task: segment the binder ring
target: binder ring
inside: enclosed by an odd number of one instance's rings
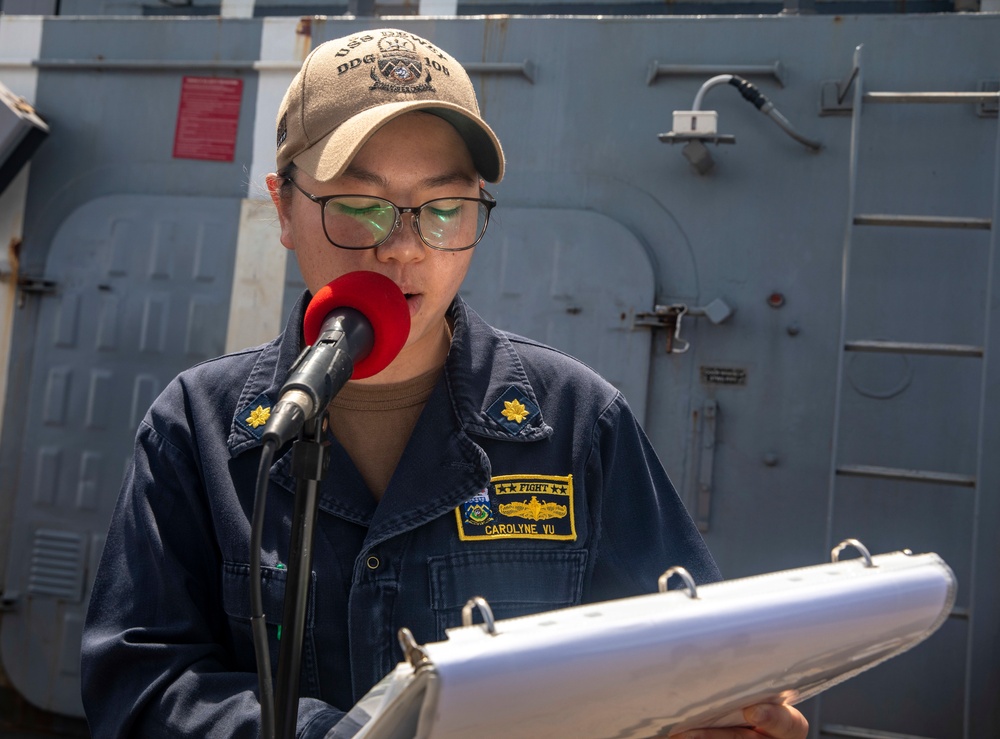
[[[857,539],[850,538],[843,541],[831,550],[831,561],[835,563],[839,561],[839,556],[843,550],[850,546],[855,548],[861,555],[864,561],[864,567],[869,568],[874,567],[871,555],[866,547]]]
[[[478,608],[479,612],[483,618],[484,623],[482,624],[484,631],[492,635],[497,633],[493,614],[488,602],[480,596],[476,596],[468,601],[463,607],[462,612],[462,622],[464,627],[473,626],[473,607]]]
[[[665,571],[660,577],[658,581],[658,588],[660,593],[664,593],[668,591],[667,584],[671,576],[676,574],[683,580],[690,598],[694,599],[698,598],[696,585],[693,579],[687,570],[680,566],[674,566]]]
[[[428,654],[416,641],[411,631],[408,628],[404,627],[398,631],[397,637],[405,657],[411,666],[415,671],[428,666],[432,664]]]

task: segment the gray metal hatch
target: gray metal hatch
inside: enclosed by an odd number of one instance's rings
[[[621,391],[641,421],[645,412],[651,341],[648,332],[632,330],[634,315],[648,308],[654,301],[654,274],[646,251],[630,230],[610,217],[596,212],[572,209],[505,207],[498,214],[477,249],[461,292],[473,309],[496,327],[522,334],[572,354],[598,371]]]
[[[42,297],[25,430],[22,437],[16,501],[4,597],[6,609],[0,630],[0,653],[11,682],[32,702],[63,714],[82,715],[79,687],[79,650],[89,590],[136,429],[152,400],[180,369],[223,352],[239,204],[237,199],[119,195],[94,199],[70,214],[60,226],[49,253],[45,278],[52,291]]]

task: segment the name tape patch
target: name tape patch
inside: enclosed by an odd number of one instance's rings
[[[461,505],[456,510],[459,538],[463,540],[528,539],[577,540],[576,534],[572,476],[506,475],[492,478],[489,487]]]

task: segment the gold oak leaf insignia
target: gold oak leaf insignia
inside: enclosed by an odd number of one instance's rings
[[[265,408],[259,405],[256,409],[254,409],[246,420],[246,421],[251,427],[256,428],[265,424],[270,416],[270,408]]]
[[[505,409],[500,413],[506,418],[519,424],[525,420],[529,414],[527,408],[516,399],[512,401],[504,401]]]

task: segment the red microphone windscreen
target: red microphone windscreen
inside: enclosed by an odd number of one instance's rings
[[[307,307],[303,323],[304,338],[307,345],[312,345],[318,338],[323,322],[332,311],[346,307],[355,309],[365,316],[372,325],[374,340],[372,349],[367,356],[356,362],[351,379],[363,379],[376,374],[384,369],[395,359],[407,340],[410,328],[409,309],[404,295],[392,280],[378,273],[367,271],[356,271],[345,274],[329,283],[318,291]]]

